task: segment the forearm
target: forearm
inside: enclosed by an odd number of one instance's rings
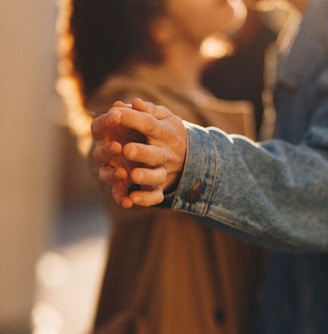
[[[210,128],[206,130],[191,126],[188,130],[188,149],[185,167],[172,205],[175,210],[184,211],[196,216],[210,224],[234,234],[265,246],[284,249],[313,250],[328,250],[328,166],[327,151],[319,151],[307,145],[296,146],[280,141],[270,141],[259,146],[243,138],[228,136],[221,132]],[[187,192],[196,184],[200,179],[199,199],[193,202],[186,198],[194,199],[198,196],[186,196]],[[328,138],[320,138],[328,148]]]

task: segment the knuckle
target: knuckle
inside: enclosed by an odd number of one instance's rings
[[[157,129],[158,124],[156,119],[154,117],[147,115],[148,116],[145,122],[144,123],[146,127],[146,130],[149,135],[152,135]]]
[[[163,183],[165,181],[167,177],[167,173],[166,169],[162,166],[160,170],[161,172],[160,176]]]

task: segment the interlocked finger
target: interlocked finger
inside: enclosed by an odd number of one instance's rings
[[[151,102],[144,101],[139,98],[138,98],[133,101],[132,106],[135,110],[143,111],[150,114],[159,120],[163,119],[172,115],[168,108],[165,107],[160,105],[161,106],[156,105]]]
[[[93,157],[94,159],[97,163],[102,165],[107,163],[121,153],[122,149],[121,145],[117,142],[111,142],[111,143],[100,145],[100,144],[95,147],[93,151]]]
[[[141,185],[147,185],[152,184],[153,186],[157,186],[161,185],[166,182],[167,178],[167,174],[165,168],[161,167],[153,168],[154,169],[146,168],[137,168],[133,169],[130,176],[133,183]]]
[[[163,147],[147,145],[135,143],[129,143],[124,146],[123,151],[123,155],[126,159],[138,162],[150,166],[157,166],[162,165],[166,163],[168,158],[168,152],[167,148]]]
[[[164,198],[163,189],[160,187],[156,187],[146,190],[138,190],[131,193],[129,197],[135,205],[143,206],[147,207],[150,206],[157,205],[163,202]]]

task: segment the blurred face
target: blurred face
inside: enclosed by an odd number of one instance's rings
[[[234,16],[234,10],[229,0],[166,0],[167,15],[174,25],[178,32],[191,41],[199,44],[207,35],[215,33],[225,33],[229,27]]]

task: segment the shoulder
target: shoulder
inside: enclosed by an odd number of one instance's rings
[[[107,79],[94,95],[87,103],[87,108],[94,112],[103,112],[107,110],[115,101],[120,100],[126,103],[131,103],[135,98],[139,97],[146,100],[156,100],[159,93],[157,88],[148,81],[150,80],[144,80],[140,77],[132,73],[120,73]]]

